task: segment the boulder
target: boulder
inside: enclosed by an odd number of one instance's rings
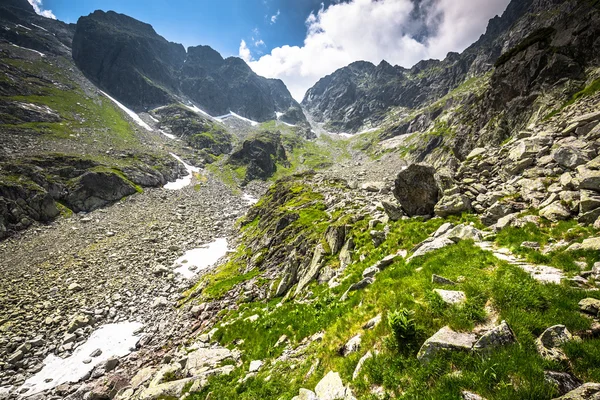
[[[555,202],[543,208],[539,211],[539,215],[553,222],[556,222],[562,220],[566,220],[571,217],[571,213],[569,209],[568,209],[559,202]]]
[[[340,377],[339,373],[331,371],[326,374],[316,386],[315,392],[319,400],[349,400],[354,398],[349,388],[345,387]]]
[[[590,314],[596,316],[600,313],[600,300],[593,298],[587,298],[583,299],[578,303],[580,310],[588,314]]]
[[[355,380],[357,379],[364,364],[367,360],[373,357],[372,351],[368,351],[364,356],[360,358],[354,370],[352,379]]]
[[[573,339],[573,337],[564,325],[555,325],[545,330],[536,340],[536,346],[538,351],[542,357],[548,360],[557,362],[566,361],[567,357],[560,348],[563,344]]]
[[[545,381],[557,388],[559,395],[563,395],[574,390],[583,384],[581,381],[571,374],[566,372],[544,371],[544,377]]]
[[[569,392],[562,396],[552,400],[596,400],[600,399],[600,384],[596,383],[585,383],[574,390]]]
[[[434,283],[446,285],[456,285],[457,283],[451,280],[435,274],[432,274],[432,283]]]
[[[506,322],[507,321],[502,321],[500,325],[492,329],[481,336],[474,345],[473,348],[475,350],[486,350],[495,348],[510,344],[516,341],[515,335]]]
[[[428,215],[433,215],[435,206],[438,202],[440,198],[440,191],[435,176],[435,170],[433,167],[419,164],[412,164],[397,175],[395,182],[394,195],[399,202],[403,211],[409,216]]]
[[[596,170],[591,170],[581,167],[576,170],[578,171],[579,187],[581,189],[586,189],[595,191],[600,193],[600,171]]]
[[[329,246],[331,254],[336,254],[340,251],[344,244],[346,232],[346,228],[343,226],[329,226],[326,231],[325,235],[325,239]]]
[[[466,302],[467,299],[465,293],[461,291],[453,291],[438,289],[433,289],[434,292],[441,297],[442,300],[446,303],[452,305],[460,304]]]
[[[463,213],[472,211],[471,202],[469,198],[461,194],[453,194],[455,195],[446,196],[442,197],[440,201],[435,205],[434,209],[435,215],[439,216],[443,218],[447,217],[451,215],[459,215]]]
[[[317,278],[321,269],[322,265],[322,260],[325,254],[322,244],[318,244],[315,249],[310,263],[307,268],[299,273],[299,279],[297,287],[295,293],[296,296],[301,293],[304,288],[312,281]]]
[[[421,363],[428,363],[438,354],[442,352],[453,351],[469,351],[477,340],[476,335],[469,333],[463,333],[455,332],[447,326],[442,328],[431,337],[425,341],[418,353],[417,357]]]
[[[383,206],[385,212],[388,216],[391,221],[397,221],[401,219],[404,215],[400,206],[389,201],[387,201],[383,200],[382,202],[381,200],[382,208]]]
[[[568,146],[564,146],[557,149],[553,154],[554,161],[561,166],[569,169],[573,169],[580,165],[587,163],[590,159],[578,148]]]
[[[350,339],[348,341],[344,346],[342,346],[340,353],[344,357],[352,353],[359,351],[361,346],[362,336],[361,334],[357,334]]]

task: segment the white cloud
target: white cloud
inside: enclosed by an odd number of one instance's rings
[[[253,59],[250,50],[247,46],[245,40],[241,40],[238,56],[248,63],[250,63]]]
[[[421,17],[415,17],[414,3],[410,0],[351,0],[322,8],[315,14],[310,14],[306,20],[307,34],[302,46],[284,46],[272,49],[270,53],[250,62],[250,53],[243,41],[240,47],[240,57],[244,58],[255,72],[266,77],[283,79],[296,100],[301,100],[306,90],[322,77],[354,61],[365,60],[377,64],[384,59],[390,63],[410,67],[420,60],[431,58],[443,59],[449,51],[462,51],[484,32],[489,19],[503,11],[510,0],[475,1],[471,0],[421,0]],[[425,40],[417,40],[423,32],[430,32]]]
[[[53,14],[52,10],[45,10],[43,7],[43,0],[28,0],[34,9],[36,13],[44,17],[52,19],[57,19],[55,15]]]
[[[265,42],[261,39],[259,39],[254,41],[254,46],[257,47],[261,46],[265,46]]]
[[[271,16],[270,20],[271,22],[271,24],[275,24],[277,20],[280,15],[280,10],[278,10],[276,14]]]

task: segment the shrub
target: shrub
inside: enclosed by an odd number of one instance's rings
[[[412,317],[415,311],[404,309],[388,312],[388,324],[393,333],[395,340],[399,346],[410,344],[417,337],[417,328],[415,320]]]

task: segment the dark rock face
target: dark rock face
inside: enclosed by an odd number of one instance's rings
[[[238,166],[247,166],[245,181],[249,181],[255,179],[265,179],[273,175],[277,168],[277,162],[287,164],[288,162],[285,150],[282,143],[280,135],[276,133],[264,132],[260,133],[244,141],[242,148],[236,151],[230,156],[229,163]]]
[[[184,96],[215,117],[234,112],[247,118],[261,122],[276,119],[276,112],[286,113],[285,122],[307,125],[306,119],[299,104],[295,101],[281,80],[263,78],[254,73],[243,60],[233,57],[225,59],[217,52],[208,46],[189,47],[187,54],[182,45],[169,42],[157,34],[151,26],[124,15],[111,12],[98,11],[79,19],[73,42],[73,57],[80,69],[101,88],[132,109],[142,111],[175,102],[176,96]]]
[[[5,184],[0,182],[0,240],[8,236],[10,230],[18,230],[27,228],[35,220],[45,222],[52,220],[59,215],[59,211],[56,206],[53,199],[50,194],[34,186],[29,186],[14,184]]]
[[[499,39],[527,10],[533,0],[514,0],[509,6],[503,16],[492,19],[485,34],[480,39],[461,54],[449,53],[444,61],[434,60],[422,60],[410,69],[394,66],[384,61],[377,66],[369,62],[361,61],[355,62],[323,78],[308,91],[301,103],[317,122],[328,122],[328,128],[335,131],[357,132],[366,122],[376,124],[382,119],[389,108],[397,106],[413,108],[423,105],[429,101],[440,98],[461,84],[469,73],[480,74],[488,72],[501,51],[504,41]]]
[[[91,211],[111,203],[136,192],[134,187],[122,177],[114,173],[104,172],[87,172],[75,180],[74,187],[69,195],[66,199],[71,209],[76,212],[83,211]]]
[[[429,166],[417,164],[412,164],[406,169],[400,172],[395,180],[394,195],[396,199],[400,202],[402,209],[408,216],[418,216],[433,215],[435,206],[440,198],[440,191],[435,176],[435,169]]]
[[[73,58],[80,69],[94,82],[131,108],[138,110],[167,104],[171,98],[170,91],[175,91],[177,87],[176,73],[185,62],[186,52],[182,45],[169,42],[157,34],[151,26],[124,15],[111,12],[97,11],[90,15],[79,19],[73,42]]]

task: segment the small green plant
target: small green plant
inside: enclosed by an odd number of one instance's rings
[[[406,309],[402,309],[388,313],[388,324],[393,333],[395,339],[398,345],[405,345],[413,341],[417,335],[417,328],[415,320],[413,319],[414,311]]]

